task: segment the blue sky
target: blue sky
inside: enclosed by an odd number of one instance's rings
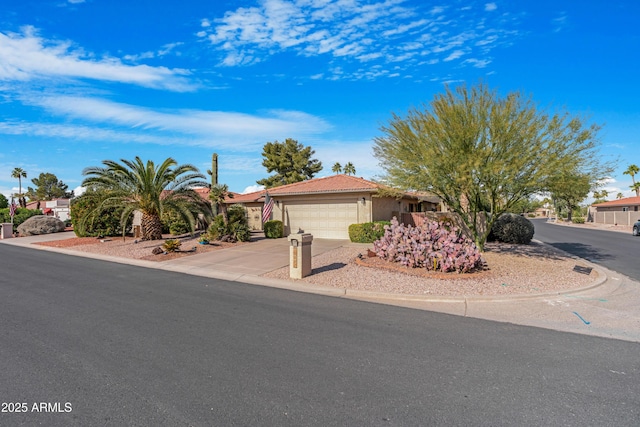
[[[238,193],[255,188],[256,180],[269,176],[261,163],[264,143],[291,138],[313,148],[325,167],[317,176],[330,175],[333,163],[353,162],[359,177],[374,178],[383,173],[372,153],[372,142],[394,112],[402,116],[409,108],[426,104],[448,84],[475,84],[481,79],[502,93],[518,90],[531,95],[542,107],[561,107],[605,126],[600,134],[602,159],[619,158],[618,168],[604,188],[613,194],[632,195],[630,176],[621,174],[630,163],[640,164],[640,29],[640,1],[548,1],[278,0],[239,1],[24,0],[3,6],[0,17],[0,192],[8,196],[18,190],[18,182],[9,175],[16,166],[28,171],[25,187],[42,172],[51,172],[73,189],[81,185],[83,168],[100,165],[102,160],[132,159],[136,156],[160,162],[169,157],[207,171],[212,153],[219,154],[219,180]]]

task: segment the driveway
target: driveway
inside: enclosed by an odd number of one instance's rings
[[[191,273],[216,271],[223,274],[224,278],[231,280],[236,280],[242,276],[257,276],[289,265],[289,240],[284,239],[261,239],[249,244],[190,256],[162,262],[164,269]],[[311,246],[312,252],[312,257],[348,245],[353,245],[347,240],[321,239],[314,239]]]

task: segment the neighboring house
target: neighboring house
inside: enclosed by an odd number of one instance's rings
[[[70,217],[70,199],[55,199],[50,201],[32,201],[26,204],[26,208],[31,210],[40,209],[44,215],[50,216],[54,216],[62,221],[67,221]]]
[[[441,201],[435,196],[423,193],[400,193],[399,198],[379,194],[385,187],[377,183],[349,175],[339,174],[313,179],[247,194],[237,195],[227,201],[230,204],[241,203],[247,210],[250,228],[262,230],[261,215],[266,193],[275,201],[270,219],[282,220],[286,235],[299,232],[310,233],[317,238],[348,239],[348,228],[350,224],[384,220],[389,220],[394,216],[399,217],[401,213],[432,211],[441,211]]]
[[[544,218],[548,218],[553,215],[552,214],[552,210],[550,208],[542,207],[541,208],[537,208],[533,213],[537,218],[544,217]]]
[[[262,211],[264,203],[265,190],[243,194],[233,193],[233,198],[226,198],[225,203],[229,205],[239,204],[244,206],[246,210],[248,225],[251,230],[262,230]]]
[[[592,222],[604,224],[631,225],[640,219],[640,197],[634,196],[596,204],[592,205],[589,210],[589,218]]]

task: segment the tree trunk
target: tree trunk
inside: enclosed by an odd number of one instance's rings
[[[162,240],[162,223],[160,217],[157,215],[150,215],[143,213],[141,224],[142,232],[142,240]]]

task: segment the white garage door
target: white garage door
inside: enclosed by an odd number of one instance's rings
[[[357,209],[357,202],[346,203],[336,202],[310,203],[294,203],[288,202],[285,206],[285,225],[289,225],[290,233],[297,233],[300,228],[306,233],[310,233],[316,238],[339,239],[349,239],[348,230],[349,225],[357,223],[358,214]]]

